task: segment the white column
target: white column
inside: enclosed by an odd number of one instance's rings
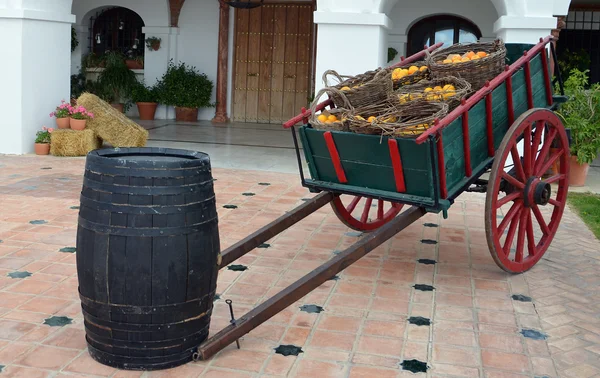
[[[388,33],[392,23],[385,13],[379,13],[379,7],[363,7],[364,2],[357,1],[345,3],[343,7],[326,6],[330,2],[322,0],[318,2],[318,9],[314,14],[314,22],[318,25],[315,91],[319,91],[324,85],[321,78],[323,73],[327,70],[332,69],[343,75],[355,75],[387,65]]]
[[[557,20],[555,16],[555,10],[564,8],[565,2],[567,7],[571,0],[492,0],[498,11],[500,16],[498,20],[494,23],[494,33],[506,43],[519,43],[536,44],[540,37],[545,37],[551,34],[552,29],[556,28]]]
[[[34,148],[35,133],[44,125],[54,127],[54,120],[48,116],[63,98],[68,101],[70,94],[71,53],[70,48],[71,24],[75,22],[75,16],[71,15],[71,0],[47,0],[35,2],[19,0],[0,1],[0,31],[4,36],[2,49],[3,55],[10,58],[0,59],[0,112],[3,116],[0,126],[1,135],[0,142],[0,153],[17,154],[31,153]]]
[[[158,51],[151,51],[145,48],[144,73],[144,80],[147,85],[154,85],[163,75],[166,71],[170,59],[173,59],[174,63],[178,63],[178,38],[180,29],[176,27],[165,27],[147,26],[142,29],[146,38],[153,37],[161,38],[161,45]],[[156,119],[170,119],[175,117],[174,109],[161,105],[157,110]]]

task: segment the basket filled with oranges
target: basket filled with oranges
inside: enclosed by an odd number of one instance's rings
[[[393,84],[390,79],[389,72],[383,68],[376,71],[369,71],[356,76],[343,76],[332,70],[326,71],[323,75],[323,81],[325,85],[326,92],[337,107],[342,107],[346,106],[346,102],[356,108],[386,101],[389,94],[393,89]],[[339,83],[335,85],[331,85],[330,78],[335,78]]]
[[[376,105],[356,110],[347,114],[347,120],[350,130],[355,133],[398,137],[413,138],[425,132],[429,127],[433,125],[436,119],[441,119],[448,114],[448,105],[443,102],[429,102],[422,99],[404,105],[396,104]]]
[[[326,93],[339,92],[337,89],[325,88],[322,89],[316,94],[315,99],[311,105],[311,115],[309,122],[313,128],[320,130],[345,131],[349,131],[347,119],[347,113],[354,109],[352,107],[347,101],[346,97],[342,97],[344,107],[337,108],[325,109],[320,112],[316,113],[316,107],[321,96]]]
[[[450,111],[457,107],[463,98],[467,97],[472,91],[470,83],[463,79],[450,76],[448,77],[430,80],[423,80],[418,83],[401,87],[390,96],[390,101],[403,105],[415,100],[422,100],[436,102],[444,102],[448,104]]]
[[[486,82],[492,79],[503,71],[506,64],[506,49],[504,44],[500,39],[493,42],[483,42],[463,44],[456,44],[447,48],[438,50],[428,55],[427,62],[433,79],[443,78],[450,76],[458,77],[464,79],[471,84],[474,91],[478,90],[484,86]]]
[[[396,90],[403,86],[415,84],[423,80],[430,79],[429,70],[425,62],[418,62],[413,65],[407,68],[396,68],[391,71],[391,76],[394,90]]]

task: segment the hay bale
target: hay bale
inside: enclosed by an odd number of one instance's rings
[[[145,147],[149,134],[146,129],[134,122],[109,104],[93,94],[88,93],[84,93],[77,99],[77,104],[85,107],[86,109],[94,114],[94,119],[87,120],[87,128],[94,130],[101,139],[115,147]]]
[[[51,148],[50,153],[55,156],[67,156],[71,157],[78,156],[85,156],[91,151],[98,149],[102,146],[102,142],[93,130],[86,128],[84,131],[79,131],[68,129],[58,129],[53,131],[51,135]]]

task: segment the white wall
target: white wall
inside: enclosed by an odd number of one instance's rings
[[[0,153],[9,153],[20,154],[32,152],[34,148],[35,133],[43,126],[54,127],[54,120],[48,116],[60,103],[60,99],[69,99],[70,83],[69,79],[70,67],[69,55],[70,49],[70,24],[74,20],[69,14],[70,0],[53,0],[41,2],[25,1],[21,4],[0,4],[0,43],[4,52],[9,54],[10,59],[0,59],[0,112],[3,116],[0,125],[2,136],[0,140]],[[21,9],[14,5],[23,5]]]
[[[453,15],[465,18],[478,26],[482,33],[482,40],[490,40],[496,37],[493,28],[493,24],[498,19],[498,15],[494,6],[490,0],[455,0],[451,1],[443,0],[422,0],[409,2],[405,0],[399,0],[388,15],[391,19],[393,23],[393,27],[390,31],[388,45],[396,49],[399,53],[395,60],[389,64],[399,61],[401,56],[406,55],[406,45],[408,32],[411,26],[421,19],[431,16],[440,15]]]
[[[195,66],[198,71],[207,75],[214,85],[211,102],[216,102],[216,90],[218,50],[219,14],[219,5],[218,1],[201,1],[187,0],[183,6],[179,20],[178,56],[178,60],[184,62],[189,65]],[[214,116],[215,112],[215,108],[206,108],[199,111],[199,119],[206,120],[211,120]]]

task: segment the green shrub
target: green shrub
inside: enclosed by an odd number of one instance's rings
[[[170,61],[167,71],[157,85],[160,102],[171,106],[193,108],[203,108],[215,106],[210,103],[213,88],[213,82],[209,80],[205,74],[198,72],[194,66],[187,66],[184,62],[177,65]]]
[[[123,55],[117,52],[111,52],[106,55],[106,65],[103,71],[100,73],[99,80],[100,85],[106,90],[112,92],[113,101],[122,102],[126,102],[130,99],[132,90],[138,83],[134,72],[129,69],[126,64]]]
[[[572,142],[571,147],[571,154],[577,157],[577,161],[582,164],[586,163],[590,163],[597,157],[600,146],[600,84],[589,85],[588,76],[589,70],[581,71],[577,69],[572,69],[569,74],[569,78],[565,82],[565,93],[570,99],[562,105],[557,113],[563,118],[566,127],[571,129]]]
[[[158,92],[155,86],[151,87],[148,87],[142,83],[138,83],[132,88],[131,95],[131,100],[136,103],[139,102],[145,102],[154,103],[158,102]]]

